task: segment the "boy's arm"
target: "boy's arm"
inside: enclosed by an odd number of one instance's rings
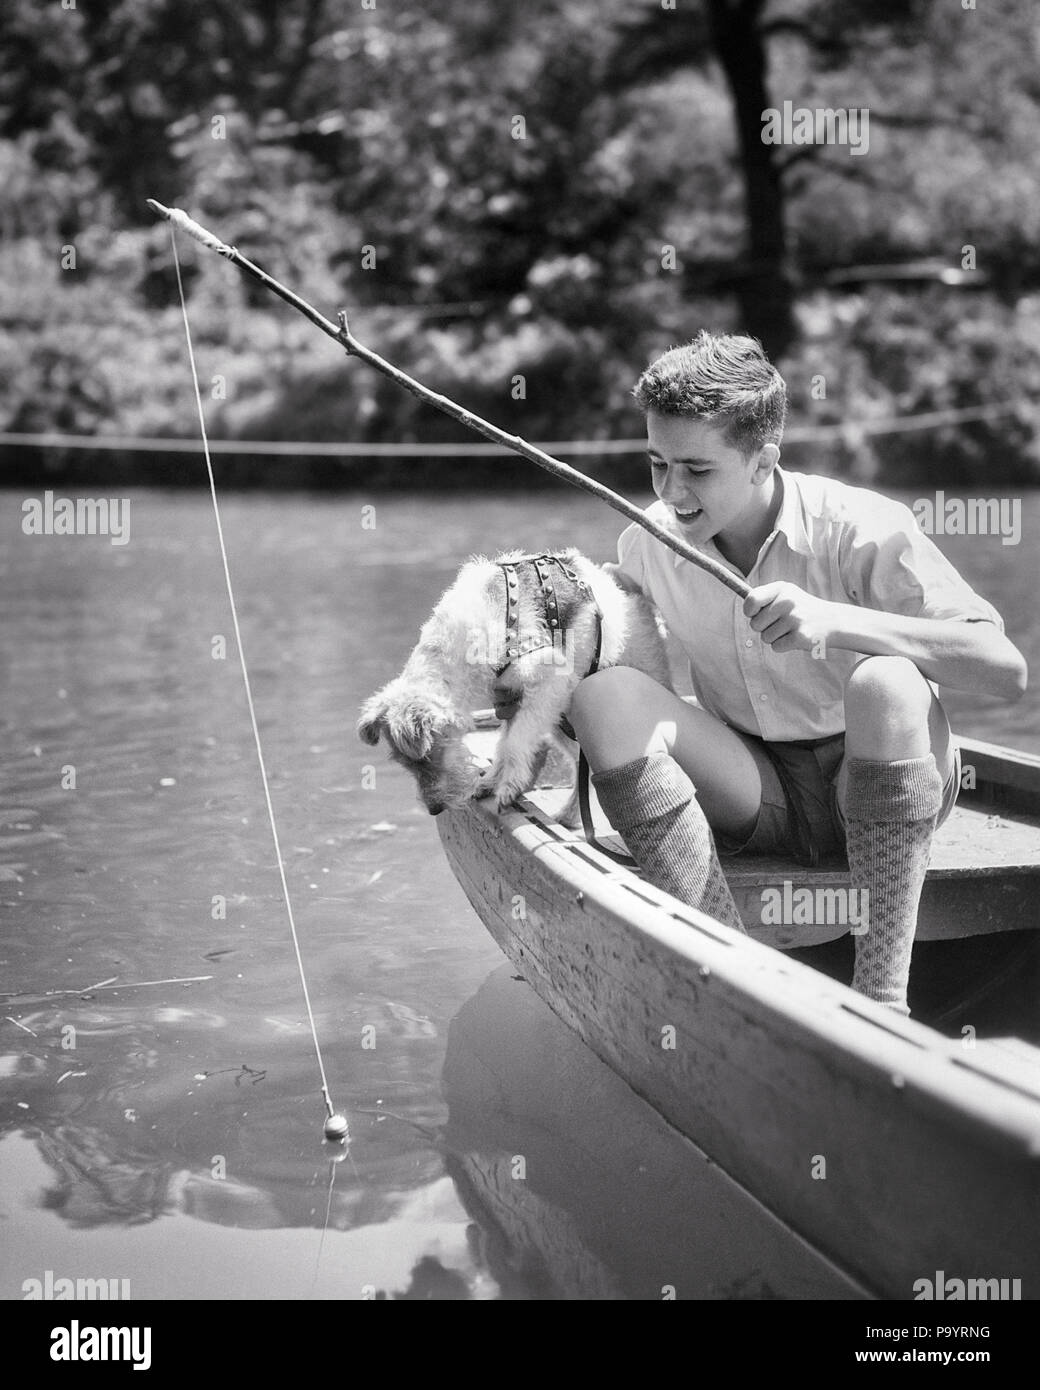
[[[912,617],[816,598],[792,583],[782,582],[757,587],[743,604],[751,626],[777,651],[810,650],[824,658],[827,646],[872,655],[900,656],[912,660],[926,678],[953,689],[974,691],[1016,701],[1026,690],[1027,666],[1021,653],[992,621],[951,618]]]
[[[977,620],[914,618],[839,605],[831,641],[833,646],[867,654],[904,656],[913,662],[928,679],[952,689],[977,691],[1013,702],[1025,693],[1028,677],[1026,660],[1015,646],[992,622]],[[852,616],[852,622],[845,615],[846,608]]]

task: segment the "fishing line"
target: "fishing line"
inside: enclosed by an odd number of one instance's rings
[[[330,1218],[337,1164],[334,1160],[329,1162],[329,1179],[325,1212],[312,1280],[310,1294],[312,1299],[318,1282],[324,1245]]]
[[[218,540],[246,697],[289,925],[321,1081],[321,1088],[328,1115],[324,1127],[325,1138],[343,1142],[348,1133],[346,1118],[334,1112],[309,993],[279,839],[242,640],[228,561],[197,371],[183,287],[174,227],[171,225],[171,240],[176,277],[200,426],[202,442],[214,511]]]
[[[348,1145],[343,1152],[334,1153],[329,1162],[329,1180],[325,1213],[315,1264],[310,1293],[313,1298],[318,1281],[324,1245],[330,1221],[333,1196],[337,1168],[344,1158],[349,1160],[355,1179],[360,1180],[360,1176]]]

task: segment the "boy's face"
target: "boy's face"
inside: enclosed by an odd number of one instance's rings
[[[680,531],[692,544],[702,543],[732,529],[740,529],[743,522],[755,515],[762,500],[761,487],[772,471],[774,446],[767,445],[750,459],[725,441],[720,428],[693,417],[660,414],[652,411],[647,414],[648,445],[654,491],[675,515]]]

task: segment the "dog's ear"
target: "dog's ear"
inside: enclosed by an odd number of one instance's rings
[[[393,744],[408,757],[416,761],[426,758],[432,749],[434,734],[441,721],[438,710],[422,701],[409,699],[403,702],[392,711],[387,724],[389,736]]]
[[[382,731],[387,727],[387,704],[384,693],[380,691],[369,698],[363,707],[357,726],[357,732],[360,739],[370,745],[378,745]]]

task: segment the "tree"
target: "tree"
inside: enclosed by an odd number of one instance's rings
[[[821,64],[837,65],[848,61],[856,38],[880,28],[917,33],[923,0],[881,0],[871,5],[846,2],[806,3],[777,12],[769,0],[703,0],[693,8],[680,10],[650,5],[633,21],[618,25],[616,45],[609,68],[609,81],[615,90],[629,89],[667,78],[687,66],[704,69],[717,60],[732,101],[744,195],[746,245],[742,256],[725,270],[690,259],[691,276],[710,270],[710,288],[732,288],[738,298],[745,330],[760,338],[770,355],[782,356],[796,334],[792,306],[794,285],[785,221],[785,175],[802,157],[811,157],[819,151],[810,145],[786,156],[762,139],[764,110],[775,106],[767,79],[771,41],[782,35],[795,36],[810,46]]]

